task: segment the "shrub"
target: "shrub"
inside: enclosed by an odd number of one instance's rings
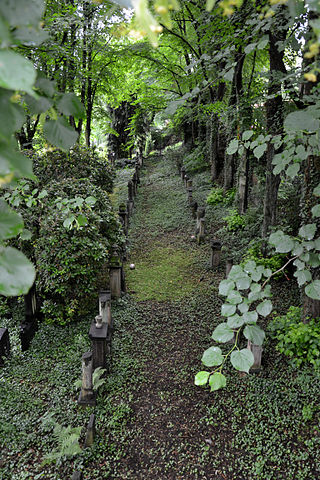
[[[222,219],[227,222],[227,230],[230,231],[234,232],[245,227],[246,223],[245,217],[244,216],[239,214],[235,209],[230,209],[229,211],[229,215],[228,215]]]
[[[111,245],[122,243],[122,235],[119,222],[112,210],[109,198],[100,188],[94,185],[88,180],[83,179],[76,182],[72,179],[66,179],[60,182],[53,182],[47,189],[48,194],[39,222],[39,237],[34,243],[37,268],[38,273],[37,284],[44,300],[42,309],[47,321],[64,324],[89,311],[100,286],[100,277],[105,267],[110,253]],[[66,210],[60,209],[58,203],[69,202]],[[75,198],[79,200],[75,204],[81,203],[80,207],[73,207]],[[81,217],[81,222],[69,221],[73,218]],[[85,202],[87,198],[91,198],[91,202]]]
[[[66,178],[89,179],[93,184],[98,186],[108,193],[112,192],[114,176],[114,171],[108,160],[97,154],[94,149],[92,149],[77,145],[68,153],[57,150],[47,151],[43,153],[29,153],[33,160],[33,170],[42,186],[54,180],[58,181]]]
[[[205,147],[204,144],[200,144],[191,152],[185,156],[183,163],[187,171],[188,172],[192,174],[200,172],[205,170],[209,167],[208,163],[206,159]]]
[[[241,265],[243,265],[250,260],[254,260],[257,265],[261,265],[272,270],[272,272],[279,270],[283,266],[286,255],[277,253],[273,255],[269,256],[265,256],[262,252],[262,241],[251,241],[251,246],[247,249],[246,253],[243,258]],[[283,276],[285,272],[280,272],[273,278],[279,278]]]
[[[224,192],[223,188],[217,187],[213,188],[212,188],[206,200],[207,204],[212,205],[217,205],[221,203],[224,205],[230,205],[233,203],[235,196],[235,190],[234,188],[227,190],[229,191]]]
[[[304,363],[309,363],[318,369],[320,366],[320,324],[319,319],[312,319],[306,324],[301,321],[301,308],[291,306],[286,315],[276,317],[269,326],[272,335],[278,342],[276,347],[279,352],[289,357],[296,366],[300,366]]]

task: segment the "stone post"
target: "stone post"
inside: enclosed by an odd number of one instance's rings
[[[185,173],[186,170],[184,166],[182,166],[180,172],[182,181],[184,181]]]
[[[192,188],[193,186],[193,182],[190,178],[188,181],[187,179],[187,188]]]
[[[137,193],[137,176],[136,171],[135,171],[132,178],[133,188],[133,193],[135,197]]]
[[[95,432],[95,415],[91,413],[87,427],[86,435],[85,440],[84,446],[85,448],[90,447],[94,444],[96,430]]]
[[[110,328],[112,323],[111,310],[111,294],[110,290],[104,290],[99,292],[99,315],[101,315],[102,319],[102,323],[107,323]]]
[[[226,278],[227,278],[233,265],[233,259],[231,258],[227,258],[226,263]]]
[[[263,350],[262,346],[253,344],[249,339],[248,341],[247,348],[251,351],[254,357],[254,363],[250,369],[250,372],[257,373],[259,373],[261,369],[262,354]]]
[[[82,386],[79,398],[78,399],[78,404],[84,406],[95,406],[96,403],[95,398],[95,394],[93,390],[92,377],[93,370],[92,359],[92,352],[86,352],[82,357]]]
[[[38,328],[38,312],[39,310],[37,300],[35,283],[34,283],[27,294],[24,297],[25,313],[23,322],[20,325],[20,333],[21,347],[22,351],[26,351],[29,347],[34,335]]]
[[[106,344],[108,333],[108,326],[106,323],[102,323],[102,317],[98,316],[101,320],[101,325],[100,323],[92,322],[89,333],[89,338],[91,339],[92,347],[92,370],[94,371],[97,367],[107,368],[107,344]]]
[[[192,198],[193,189],[191,188],[187,188],[187,198],[189,206],[191,206],[193,202],[193,196]]]
[[[132,180],[129,180],[128,185],[128,193],[127,208],[129,216],[131,216],[133,212],[134,204],[134,186]]]
[[[0,328],[0,366],[4,365],[3,357],[8,357],[10,353],[10,342],[8,329],[3,327],[4,328]]]
[[[217,240],[212,240],[210,244],[211,248],[211,254],[210,263],[210,267],[214,268],[220,265],[221,253],[221,242]]]
[[[196,201],[194,199],[190,205],[193,219],[196,219],[197,217],[197,213],[198,205]]]
[[[189,176],[186,174],[185,173],[184,180],[185,188],[187,188],[187,184],[189,180]]]
[[[120,265],[111,265],[109,271],[110,269],[110,284],[111,296],[116,299],[121,297],[122,276],[122,266]]]
[[[140,184],[140,166],[138,162],[136,162],[135,173],[136,171],[137,184]]]
[[[198,234],[197,239],[198,244],[202,243],[204,241],[205,235],[205,219],[203,218],[201,218],[199,224],[199,230]]]
[[[129,222],[128,215],[128,211],[126,205],[122,203],[122,204],[119,205],[119,209],[118,214],[120,219],[123,226],[124,234],[127,235],[128,233]]]

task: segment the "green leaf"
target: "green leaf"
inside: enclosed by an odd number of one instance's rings
[[[76,219],[74,215],[73,215],[69,217],[68,217],[64,220],[63,225],[66,228],[71,229],[73,225],[73,223],[75,220]]]
[[[298,285],[301,286],[308,282],[309,282],[312,280],[312,276],[309,270],[299,270],[294,273],[294,275],[298,281]]]
[[[59,99],[57,103],[57,107],[59,111],[65,115],[69,116],[69,115],[73,116],[77,118],[83,118],[85,114],[85,110],[84,107],[78,98],[74,93],[64,93]]]
[[[199,371],[195,376],[195,382],[194,380],[195,385],[200,386],[206,385],[208,381],[210,374],[209,372],[203,371]]]
[[[36,72],[31,62],[15,52],[8,50],[0,50],[0,86],[10,90],[20,90],[32,93],[32,88],[36,78]]]
[[[255,148],[253,152],[255,157],[258,159],[260,159],[263,155],[265,152],[267,148],[267,144],[265,143],[261,145],[260,145]]]
[[[238,139],[233,139],[230,143],[227,149],[227,153],[228,155],[232,155],[237,151],[239,146],[239,142]]]
[[[234,68],[232,68],[228,70],[223,76],[224,79],[230,81],[230,83],[233,79],[234,73]]]
[[[89,196],[85,198],[85,202],[87,205],[92,207],[97,201],[97,199],[96,198],[92,196]]]
[[[258,318],[258,315],[256,311],[250,311],[243,314],[243,318],[245,322],[245,323],[249,324],[253,324],[257,322]]]
[[[224,343],[232,339],[234,335],[234,333],[232,329],[226,324],[228,323],[222,323],[216,327],[212,335],[212,338],[216,341],[220,343]]]
[[[316,224],[310,224],[306,225],[303,225],[299,230],[299,235],[308,240],[309,240],[313,239],[316,232],[317,228]]]
[[[243,302],[241,301],[243,300],[241,295],[239,292],[232,290],[234,291],[231,291],[227,298],[227,301],[232,305],[236,305]]]
[[[0,240],[4,240],[15,237],[23,230],[24,224],[21,216],[9,208],[8,204],[4,200],[0,199]]]
[[[244,303],[239,304],[237,307],[240,312],[240,313],[244,314],[242,313],[247,313],[249,308],[249,305],[247,303],[243,302]]]
[[[320,300],[320,280],[314,280],[314,281],[305,287],[305,292],[308,297],[316,300]]]
[[[15,150],[8,145],[0,144],[0,175],[3,176],[13,173],[18,177],[34,178],[32,171],[32,160]]]
[[[11,92],[5,90],[1,90],[0,97],[0,134],[4,140],[5,140],[21,128],[25,120],[25,115],[24,110],[20,106],[15,104],[11,102]]]
[[[208,367],[216,366],[221,365],[224,359],[220,348],[213,346],[209,348],[204,352],[201,360],[204,365]]]
[[[226,378],[223,374],[219,372],[215,372],[214,374],[210,376],[209,382],[210,388],[211,386],[211,391],[215,391],[220,389],[226,386]]]
[[[44,12],[45,6],[45,2],[42,0],[1,0],[0,5],[0,13],[7,21],[12,27],[15,27],[23,25],[31,25],[37,27],[41,20]]]
[[[243,332],[244,336],[254,344],[257,345],[262,345],[265,338],[265,333],[259,326],[255,325],[247,325],[244,330]]]
[[[254,133],[254,131],[252,130],[246,130],[242,135],[242,139],[243,141],[247,141],[251,138]]]
[[[251,292],[257,293],[260,292],[262,287],[261,286],[259,283],[252,283],[250,288]]]
[[[248,44],[244,49],[245,54],[249,54],[253,51],[254,51],[257,45],[257,43],[250,43],[252,44]]]
[[[55,145],[63,150],[68,150],[76,143],[78,136],[77,132],[72,128],[70,126],[64,118],[60,118],[56,121],[52,120],[46,121],[43,128],[44,133],[47,139],[51,144]]]
[[[232,281],[228,279],[226,280],[222,280],[219,285],[219,294],[223,296],[228,296],[228,295],[234,288],[235,287],[235,283]]]
[[[320,125],[319,120],[311,116],[309,112],[303,110],[299,110],[288,114],[286,118],[284,123],[284,127],[287,132],[294,131],[292,132],[301,131],[314,132],[319,130]]]
[[[206,9],[207,11],[211,11],[214,6],[216,2],[216,0],[207,0],[206,5]]]
[[[243,371],[249,373],[249,371],[251,367],[254,363],[254,358],[252,352],[248,349],[247,348],[239,351],[232,351],[230,359],[233,366],[236,370]]]
[[[79,227],[84,226],[88,224],[88,220],[84,215],[80,215],[76,217],[77,222],[78,222]]]
[[[223,304],[221,308],[221,315],[226,317],[230,316],[234,314],[236,310],[236,306],[234,305],[227,304]]]
[[[252,260],[251,260],[247,262],[246,263],[244,266],[244,271],[248,273],[251,273],[255,271],[256,269],[256,262]]]
[[[238,290],[245,290],[249,288],[251,284],[251,278],[247,275],[243,275],[243,277],[238,278],[236,281],[236,285]]]
[[[317,218],[320,217],[320,204],[318,204],[314,206],[311,211],[312,211],[312,216]]]
[[[286,171],[286,175],[293,179],[298,173],[300,169],[300,164],[298,163],[294,163],[289,166]]]
[[[38,77],[35,84],[35,87],[39,89],[44,94],[49,97],[53,96],[55,92],[55,82],[46,78],[47,77],[43,77],[41,72],[38,72]]]
[[[36,98],[26,94],[25,101],[31,114],[32,115],[36,115],[45,112],[52,107],[53,103],[52,101],[45,97],[41,96],[37,96]]]
[[[0,294],[7,296],[17,296],[27,294],[35,279],[35,269],[31,262],[26,258],[24,254],[12,247],[6,247],[1,249],[0,254]]]
[[[21,240],[30,240],[32,237],[32,232],[30,230],[26,229],[25,229],[21,232],[20,236]]]
[[[262,39],[258,44],[258,47],[256,47],[260,50],[263,50],[268,44],[269,41],[267,37],[266,39]]]
[[[270,300],[266,300],[258,304],[258,305],[256,309],[259,315],[261,315],[265,317],[269,315],[271,313],[273,306],[272,307],[272,303]]]
[[[230,328],[235,329],[240,328],[244,323],[243,317],[237,314],[234,315],[228,318],[227,324]]]
[[[313,193],[314,195],[320,197],[320,184],[318,185],[316,185],[318,186],[314,188]]]
[[[308,264],[314,268],[318,268],[316,267],[320,266],[320,258],[319,254],[312,252],[310,252],[310,257],[308,261]]]
[[[276,247],[276,251],[282,253],[287,253],[292,250],[295,246],[295,244],[293,240],[290,236],[286,235],[281,231],[278,230],[277,232],[271,234],[269,240],[270,244],[275,246]]]

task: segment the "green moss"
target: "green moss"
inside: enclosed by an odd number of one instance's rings
[[[163,247],[155,245],[144,257],[136,260],[134,270],[127,269],[127,283],[129,291],[134,289],[134,295],[138,301],[151,300],[156,300],[160,301],[180,299],[191,293],[197,286],[196,280],[190,273],[194,259],[191,253],[184,250],[171,247]]]

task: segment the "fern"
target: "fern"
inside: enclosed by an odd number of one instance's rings
[[[106,380],[102,378],[101,378],[104,374],[106,370],[101,367],[99,367],[95,369],[92,376],[93,390],[98,390],[98,388],[106,382]],[[82,383],[81,379],[79,379],[74,382],[74,386],[76,389],[80,389],[82,385]]]
[[[71,457],[77,454],[81,453],[81,448],[79,444],[79,440],[81,433],[82,427],[70,427],[72,426],[63,427],[52,418],[51,414],[44,419],[43,424],[49,424],[54,425],[53,435],[58,446],[45,456],[42,465],[53,463],[61,464],[63,459],[67,457]]]

